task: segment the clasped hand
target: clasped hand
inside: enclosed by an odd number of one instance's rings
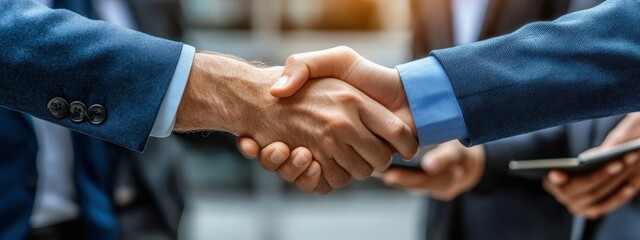
[[[301,190],[326,193],[335,188],[344,186],[352,176],[358,179],[364,179],[370,176],[374,170],[383,171],[390,165],[392,152],[397,151],[406,159],[412,159],[418,151],[417,134],[405,92],[397,70],[383,67],[364,59],[353,50],[346,47],[337,47],[330,50],[292,55],[287,60],[282,76],[269,92],[282,101],[304,101],[311,92],[306,90],[320,84],[323,88],[313,92],[319,94],[334,95],[336,91],[325,91],[341,84],[348,84],[350,88],[336,96],[337,101],[324,103],[325,106],[334,105],[334,111],[321,113],[323,117],[345,116],[328,122],[334,123],[326,126],[314,126],[301,119],[292,122],[284,116],[283,125],[307,126],[330,132],[335,129],[340,135],[309,139],[308,145],[299,145],[293,146],[280,140],[265,144],[256,139],[256,135],[241,135],[237,144],[240,151],[247,157],[259,157],[262,167],[271,171],[276,171],[285,180],[295,182]],[[309,109],[309,118],[316,117],[317,109]],[[335,78],[344,81],[321,79],[317,78]],[[292,152],[290,147],[297,147]],[[310,78],[315,80],[306,83]],[[353,94],[357,98],[348,97]]]

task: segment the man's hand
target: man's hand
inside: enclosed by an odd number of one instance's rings
[[[290,149],[284,143],[278,142],[270,144],[263,149],[253,140],[249,138],[238,138],[237,147],[242,154],[247,158],[258,158],[262,168],[268,171],[275,172],[283,179],[289,182],[295,182],[298,187],[301,191],[308,192],[316,191],[322,193],[327,193],[332,189],[328,186],[321,185],[321,167],[319,163],[313,160],[311,152],[306,147],[299,147],[290,152]]]
[[[329,77],[342,80],[355,87],[378,102],[401,118],[417,134],[406,94],[399,74],[396,69],[387,68],[374,63],[364,58],[352,49],[347,47],[337,47],[326,50],[292,55],[287,59],[282,76],[271,89],[271,93],[274,97],[283,98],[292,96],[310,79]],[[415,158],[416,150],[413,155],[407,155],[400,152],[405,159]],[[413,149],[413,146],[393,146],[399,150],[409,148]]]
[[[290,97],[300,90],[308,79],[313,78],[330,77],[337,78],[346,82],[357,88],[383,105],[401,119],[417,134],[406,95],[397,70],[383,67],[364,59],[351,49],[346,47],[338,47],[322,51],[291,55],[288,59],[282,76],[271,89],[271,94],[276,97],[284,98]],[[406,159],[413,159],[417,153],[417,142],[397,144],[390,140],[391,145]],[[317,180],[302,176],[295,182],[300,186]],[[256,146],[250,139],[241,138],[237,141]],[[261,157],[260,162],[270,161]],[[301,190],[308,190],[306,186]]]
[[[637,194],[640,188],[640,165],[638,161],[640,157],[640,150],[626,154],[619,160],[610,163],[597,171],[584,175],[571,177],[565,172],[555,170],[550,172],[544,182],[545,189],[555,197],[557,201],[565,205],[572,214],[583,216],[592,219],[598,218],[613,211],[626,203]],[[640,137],[640,113],[631,113],[621,121],[615,129],[610,132],[601,146],[588,151],[582,154],[591,154],[606,150],[618,145]]]
[[[321,166],[326,183],[320,182],[321,188],[318,192],[326,192],[332,187],[340,187],[347,183],[352,176],[361,179],[368,177],[374,169],[383,171],[387,166],[393,150],[378,137],[382,138],[405,155],[414,154],[418,146],[415,134],[401,119],[375,101],[348,84],[334,79],[326,79],[312,82],[300,90],[300,94],[284,99],[278,99],[269,95],[268,90],[282,73],[282,68],[259,69],[248,64],[231,58],[207,54],[197,54],[183,98],[177,114],[175,131],[220,130],[255,139],[262,146],[281,140],[286,146],[306,146]]]
[[[484,171],[485,159],[484,146],[481,145],[470,148],[466,148],[457,141],[451,141],[440,145],[426,154],[422,159],[421,164],[424,172],[394,168],[390,169],[383,173],[383,181],[388,185],[414,191],[420,191],[428,194],[432,197],[439,200],[448,201],[454,198],[476,186],[481,178]]]

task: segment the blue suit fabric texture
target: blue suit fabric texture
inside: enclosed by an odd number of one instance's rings
[[[181,44],[152,37],[131,31],[118,29],[104,22],[86,20],[79,15],[65,10],[51,10],[38,3],[29,1],[0,1],[0,22],[9,22],[13,24],[0,24],[0,31],[4,37],[0,41],[4,48],[0,55],[0,98],[5,106],[12,109],[18,109],[40,118],[109,140],[123,146],[140,151],[143,149],[152,126],[155,115],[171,77],[181,49]],[[29,232],[37,181],[36,160],[38,149],[38,143],[28,116],[5,108],[0,108],[0,175],[3,179],[0,183],[0,239],[12,240],[25,238]],[[88,239],[118,239],[118,226],[110,195],[113,179],[104,141],[73,131],[72,136],[74,160],[74,181],[76,185],[76,201],[79,206],[84,229],[77,229],[84,232]],[[46,109],[47,100],[56,96],[76,100],[111,106],[111,121],[97,126],[86,123],[78,124],[66,119],[55,119],[48,115]],[[91,0],[59,0],[53,2],[53,7],[71,9],[89,18],[93,15]],[[148,72],[153,80],[142,81]],[[134,127],[122,128],[128,120]],[[127,64],[133,64],[131,68],[121,68]],[[137,45],[132,48],[125,45]]]
[[[476,43],[431,52],[441,63],[451,81],[453,89],[462,111],[468,131],[468,138],[462,141],[467,145],[473,145],[567,123],[616,115],[640,110],[640,99],[638,95],[640,87],[640,29],[636,26],[640,21],[640,0],[609,0],[593,8],[565,15],[553,21],[531,23],[510,34]]]
[[[38,151],[38,144],[29,117],[17,112],[6,109],[0,108],[0,156],[0,175],[2,179],[0,183],[0,212],[3,216],[0,220],[0,239],[12,240],[25,238],[30,228],[30,219],[33,207],[37,182],[36,159]],[[80,218],[84,224],[84,228],[77,231],[84,231],[88,239],[117,239],[118,231],[114,208],[111,201],[112,178],[110,167],[105,150],[105,143],[98,139],[77,133],[72,133],[72,138],[74,154],[74,178],[76,185],[77,201],[81,214]]]
[[[133,150],[142,151],[146,144],[161,104],[174,73],[183,46],[181,43],[154,37],[134,31],[118,27],[102,21],[92,21],[68,10],[53,10],[33,0],[22,0],[18,1],[0,1],[0,45],[4,47],[0,54],[0,104],[4,107],[25,113],[113,143]],[[77,124],[68,118],[57,119],[48,112],[47,103],[55,97],[61,97],[70,102],[79,101],[87,105],[100,104],[109,112],[107,118],[101,125],[94,125],[86,121]],[[54,5],[85,6],[80,2],[92,2],[88,0],[66,0]]]

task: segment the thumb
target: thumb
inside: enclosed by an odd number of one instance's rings
[[[347,80],[342,78],[350,67],[354,61],[356,61],[359,55],[352,49],[347,47],[337,47],[326,50],[291,55],[286,61],[282,76],[272,87],[270,90],[271,95],[275,97],[282,98],[291,96],[297,92],[310,78],[337,78],[343,80]]]
[[[270,92],[272,96],[279,98],[284,98],[289,97],[293,95],[300,90],[309,78],[309,70],[306,64],[302,62],[295,62],[291,63],[288,60],[282,75],[276,83],[271,87]]]
[[[444,146],[440,146],[429,152],[423,157],[421,164],[422,167],[425,172],[431,175],[436,175],[442,172],[446,169],[452,167],[455,163],[459,161],[460,155],[453,150],[445,145]]]

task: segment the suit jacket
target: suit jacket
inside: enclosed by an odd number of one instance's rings
[[[541,188],[540,182],[507,175],[507,164],[510,159],[515,158],[572,156],[577,154],[591,146],[597,145],[597,141],[592,142],[593,137],[583,135],[594,134],[595,139],[602,139],[619,119],[619,117],[613,119],[596,121],[610,125],[606,126],[592,122],[579,123],[566,127],[558,127],[540,131],[536,133],[487,144],[487,162],[486,171],[478,186],[471,191],[450,202],[445,202],[434,200],[429,200],[427,238],[433,239],[569,239],[571,227],[571,217],[563,206],[559,204]],[[480,35],[480,39],[509,33],[530,22],[555,19],[571,10],[594,6],[598,3],[579,1],[521,1],[493,0],[489,2]],[[414,31],[413,53],[416,58],[424,57],[434,49],[453,46],[451,6],[449,0],[412,0]],[[631,226],[628,222],[633,222],[634,217],[624,220],[624,217],[610,217],[618,214],[611,214],[604,222],[613,222],[615,218]],[[598,234],[620,233],[604,226],[602,231],[597,231]],[[634,236],[627,232],[618,236]],[[591,125],[597,127],[592,131]]]
[[[473,194],[464,194],[449,203],[428,198],[426,238],[430,240],[468,239],[469,235],[476,234],[476,239],[520,239],[526,234],[534,239],[568,239],[570,228],[559,229],[554,226],[558,223],[570,224],[571,217],[567,215],[563,206],[555,202],[540,186],[540,182],[517,178],[504,179],[505,162],[496,162],[493,157],[486,162],[485,175],[473,192],[491,191],[491,194],[486,194],[481,198],[472,198]],[[525,1],[489,0],[479,39],[483,39],[509,33],[532,21],[550,20],[567,13],[570,4],[570,0],[550,1],[529,0]],[[412,0],[414,34],[412,47],[414,58],[426,57],[433,49],[445,48],[454,46],[451,0]],[[528,142],[554,144],[553,152],[542,149],[538,154],[554,153],[566,146],[566,140],[559,137],[553,142],[540,140]],[[483,232],[477,233],[478,229],[497,233],[492,236]],[[504,208],[495,204],[510,204],[511,208]],[[551,224],[544,219],[556,219]],[[480,212],[483,210],[491,211],[490,213]],[[533,225],[531,222],[542,219]],[[492,149],[487,149],[488,153],[492,153]],[[543,208],[547,211],[537,211]],[[497,176],[495,171],[501,172]],[[469,234],[464,233],[468,230]]]
[[[0,175],[2,179],[0,183],[0,212],[3,216],[0,220],[0,239],[24,239],[30,227],[29,222],[33,206],[37,181],[37,175],[35,161],[38,150],[37,141],[28,117],[18,113],[0,107],[0,148]],[[82,134],[72,133],[74,160],[74,176],[77,201],[85,227],[85,231],[90,239],[115,239],[117,235],[117,226],[110,194],[112,187],[112,175],[111,166],[102,141]]]
[[[468,132],[468,138],[463,140],[465,144],[472,145],[566,123],[636,111],[640,110],[640,101],[637,96],[640,85],[637,80],[640,75],[640,29],[636,26],[640,19],[640,2],[636,0],[610,0],[593,8],[563,16],[552,22],[540,22],[529,24],[511,34],[463,46],[433,51],[431,55],[436,57],[442,65],[451,82],[455,96],[461,108]]]
[[[114,182],[113,197],[116,208],[116,215],[118,222],[120,239],[125,240],[147,239],[162,240],[177,239],[179,225],[184,207],[183,193],[181,191],[182,186],[181,165],[184,159],[184,152],[177,137],[172,136],[164,139],[157,139],[151,138],[144,153],[137,153],[112,144],[107,144],[107,150],[112,154],[110,159],[114,159]],[[181,4],[180,0],[126,0],[136,26],[136,30],[156,36],[177,41],[181,39],[183,33]],[[122,196],[122,191],[133,194]]]
[[[606,136],[624,116],[616,116],[607,118],[581,122],[565,126],[557,127],[501,140],[486,144],[487,169],[479,185],[471,191],[462,195],[450,202],[432,200],[429,204],[428,226],[427,239],[569,239],[571,232],[572,216],[543,189],[540,180],[523,179],[508,173],[508,162],[512,159],[525,159],[576,156],[587,149],[600,145]],[[636,230],[640,221],[640,204],[635,200],[607,215],[602,220],[587,223],[588,239],[640,239],[640,233]]]
[[[3,48],[0,59],[0,105],[15,110],[82,132],[134,150],[143,151],[154,123],[158,111],[173,74],[182,49],[182,44],[114,26],[100,21],[91,21],[67,10],[52,10],[32,0],[0,1],[0,36],[0,44]],[[107,119],[101,125],[94,125],[88,122],[75,123],[68,118],[58,119],[49,114],[47,110],[47,102],[56,97],[61,97],[70,101],[81,101],[88,105],[99,104],[105,107],[108,113]]]
[[[107,144],[107,150],[112,168],[113,179],[112,198],[119,229],[119,239],[126,240],[148,239],[161,240],[178,239],[178,229],[184,206],[182,187],[181,164],[184,160],[184,152],[176,137],[170,137],[165,139],[151,139],[145,153],[137,153],[112,144]]]
[[[183,206],[183,200],[179,188],[178,164],[183,157],[181,149],[176,139],[172,137],[161,140],[154,139],[150,142],[148,151],[142,155],[79,133],[72,133],[74,144],[75,181],[78,195],[77,201],[81,210],[81,218],[87,227],[84,232],[94,234],[87,237],[94,239],[176,239]],[[29,123],[30,118],[19,113],[0,107],[0,123],[3,127],[0,141],[5,148],[0,149],[1,160],[7,164],[0,165],[3,178],[0,199],[7,203],[0,206],[0,214],[14,217],[6,217],[0,225],[0,239],[22,239],[28,230],[37,178],[35,163],[38,148],[34,133]],[[137,24],[140,30],[147,31],[170,38],[179,38],[182,31],[179,14],[153,16],[161,6],[169,6],[178,12],[179,0],[166,1],[152,9],[143,8],[148,1],[140,0],[129,0],[132,12],[136,16],[144,16],[162,20],[157,23],[152,30],[147,29],[148,24]],[[79,11],[88,16],[93,16],[91,1],[55,1],[56,7],[64,7]],[[127,190],[130,195],[126,200],[119,197],[121,190]]]
[[[180,145],[175,138],[155,139],[150,142],[148,151],[144,154],[133,152],[80,133],[72,132],[74,160],[74,176],[77,199],[81,214],[80,218],[85,226],[84,231],[89,239],[146,239],[150,237],[154,239],[176,239],[179,222],[183,207],[182,195],[179,191],[178,170],[177,164],[183,157]],[[0,107],[0,169],[0,216],[0,239],[24,239],[30,228],[29,222],[32,212],[37,184],[36,158],[38,151],[38,144],[30,122],[30,118],[20,113]],[[133,198],[125,202],[118,201],[117,190],[123,186],[134,192]]]

